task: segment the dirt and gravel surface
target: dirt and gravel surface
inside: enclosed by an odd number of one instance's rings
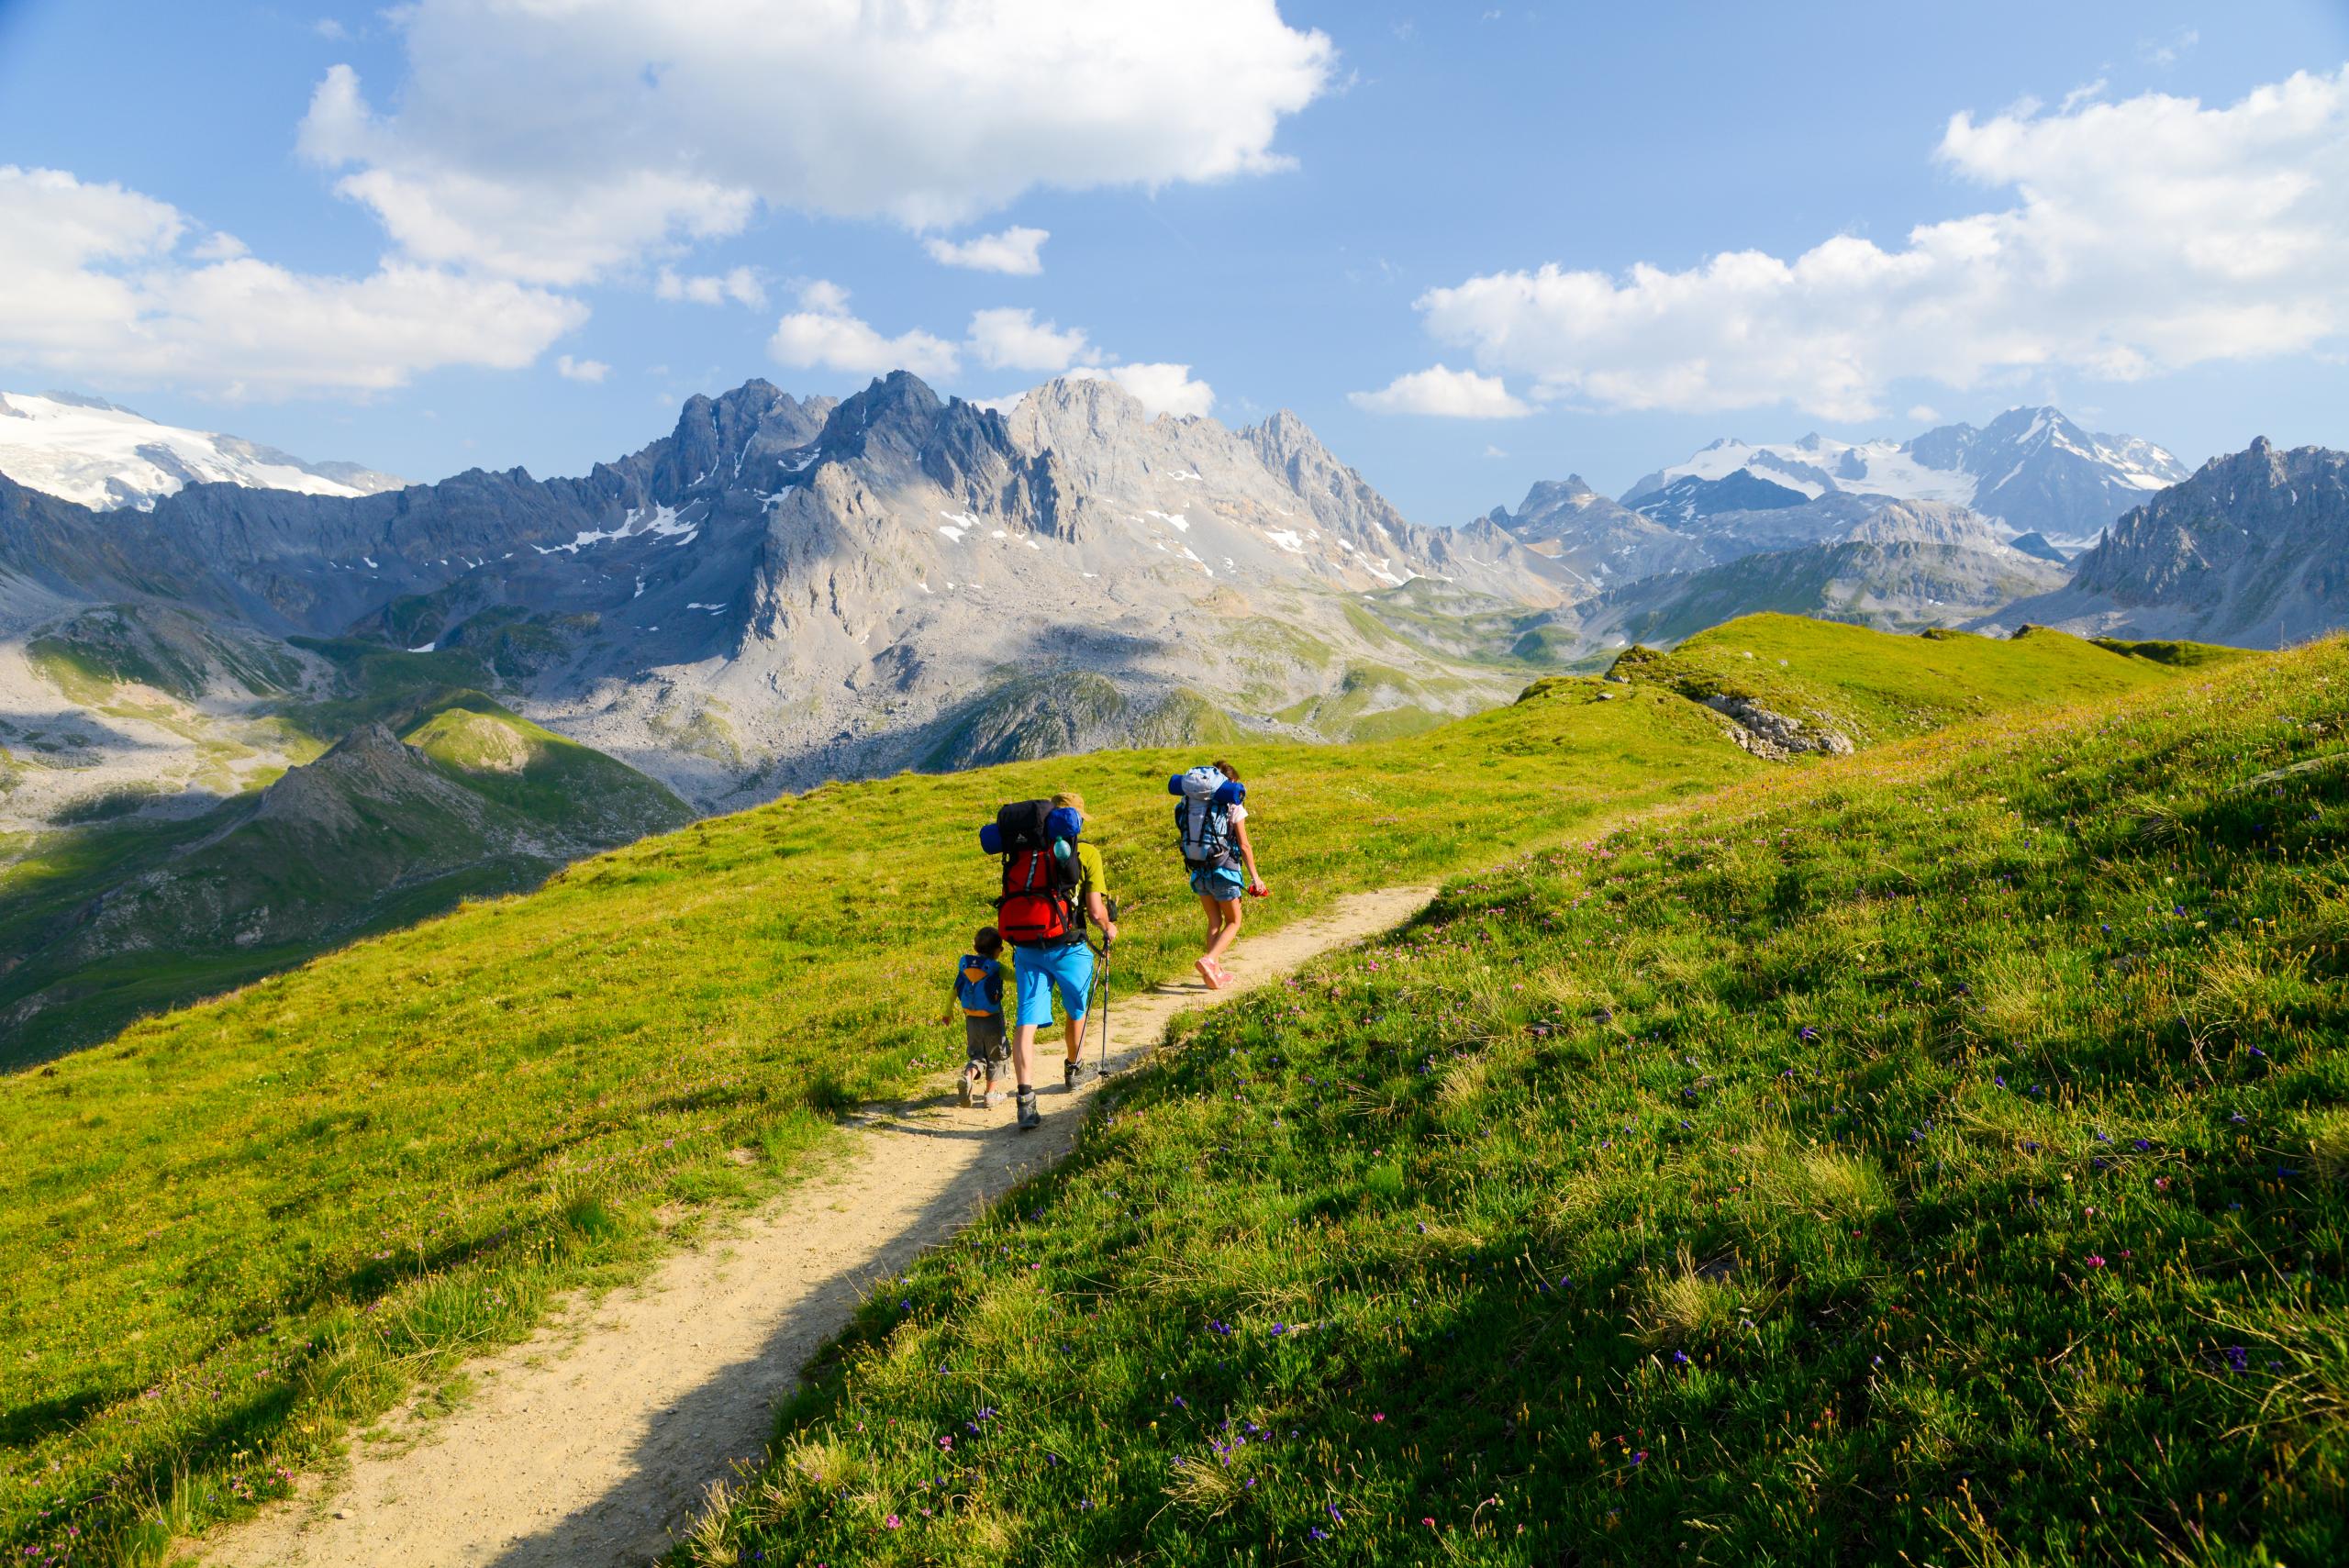
[[[640,1287],[574,1300],[532,1340],[469,1366],[472,1395],[451,1413],[411,1407],[355,1445],[347,1470],[248,1522],[190,1545],[203,1562],[246,1568],[617,1568],[657,1558],[691,1522],[710,1485],[763,1452],[775,1405],[794,1389],[803,1364],[846,1325],[863,1294],[969,1220],[985,1203],[1068,1152],[1099,1079],[1064,1094],[1046,1048],[1043,1128],[1022,1137],[1012,1129],[1010,1104],[988,1110],[959,1106],[947,1079],[935,1095],[901,1105],[869,1107],[848,1125],[839,1156],[751,1218],[665,1261]],[[1109,1061],[1130,1064],[1157,1044],[1175,1012],[1227,999],[1330,950],[1393,927],[1424,907],[1434,890],[1412,886],[1349,895],[1322,916],[1242,941],[1231,962],[1235,987],[1212,995],[1195,982],[1114,998]]]

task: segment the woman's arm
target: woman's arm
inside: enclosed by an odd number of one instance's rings
[[[1233,834],[1252,886],[1262,887],[1264,884],[1255,863],[1252,846],[1244,819],[1233,823]]]

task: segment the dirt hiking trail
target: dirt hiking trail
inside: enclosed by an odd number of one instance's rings
[[[865,1109],[848,1122],[848,1150],[752,1216],[662,1262],[643,1284],[600,1297],[574,1296],[530,1340],[467,1365],[473,1391],[453,1412],[430,1417],[412,1405],[378,1424],[389,1443],[354,1443],[348,1472],[243,1523],[182,1545],[202,1563],[251,1568],[618,1568],[656,1559],[696,1518],[709,1485],[765,1452],[775,1405],[796,1388],[802,1365],[846,1325],[866,1289],[969,1221],[982,1205],[1069,1151],[1100,1079],[1061,1089],[1057,1045],[1039,1048],[1042,1128],[1017,1135],[1009,1102],[990,1110],[959,1106],[948,1077],[926,1098]],[[1176,1012],[1226,1000],[1333,949],[1397,926],[1427,906],[1435,889],[1413,886],[1346,895],[1322,915],[1241,940],[1231,966],[1236,984],[1213,994],[1194,980],[1112,999],[1110,1062],[1130,1064],[1157,1045]]]

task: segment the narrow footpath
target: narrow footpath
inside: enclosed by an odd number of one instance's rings
[[[573,1301],[529,1341],[468,1365],[473,1393],[453,1412],[429,1417],[411,1408],[382,1422],[378,1441],[356,1444],[345,1474],[239,1525],[187,1544],[204,1563],[254,1568],[631,1568],[662,1555],[697,1514],[708,1486],[764,1452],[776,1405],[796,1388],[802,1366],[846,1325],[866,1290],[972,1219],[987,1201],[1068,1153],[1099,1079],[1061,1091],[1054,1047],[1044,1048],[1043,1128],[1021,1137],[1011,1129],[1011,1107],[962,1108],[950,1089],[899,1106],[869,1107],[849,1124],[847,1152],[743,1222],[663,1262],[641,1286]],[[1323,916],[1242,940],[1233,965],[1238,986],[1214,994],[1192,981],[1113,1000],[1110,1062],[1130,1065],[1159,1043],[1176,1012],[1224,1001],[1333,949],[1398,925],[1428,904],[1434,889],[1416,886],[1348,895]]]

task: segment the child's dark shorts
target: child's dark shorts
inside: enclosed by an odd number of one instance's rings
[[[1009,1053],[1003,1014],[965,1015],[968,1061],[974,1063],[999,1064],[1008,1059]]]

